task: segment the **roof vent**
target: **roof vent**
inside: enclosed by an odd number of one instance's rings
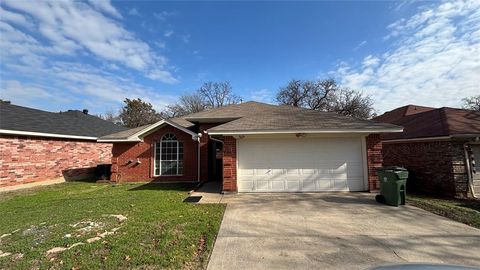
[[[83,113],[87,115],[88,115],[88,109],[83,109]]]

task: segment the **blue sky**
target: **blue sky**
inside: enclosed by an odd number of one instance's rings
[[[200,2],[121,1],[93,0],[82,2],[1,0],[0,5],[0,97],[13,103],[53,111],[88,108],[93,114],[121,108],[124,97],[139,97],[152,103],[159,110],[176,101],[179,95],[192,92],[206,81],[230,81],[236,93],[245,99],[274,103],[277,89],[292,79],[312,79],[335,78],[344,85],[373,96],[378,113],[408,104],[439,106],[460,106],[462,98],[480,93],[480,1],[396,2],[383,1],[361,2]]]

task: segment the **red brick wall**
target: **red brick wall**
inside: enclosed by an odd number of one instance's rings
[[[376,169],[382,166],[382,145],[379,134],[372,134],[366,137],[367,162],[368,168],[368,182],[370,191],[374,191],[379,189],[379,183],[378,178],[376,173]]]
[[[27,137],[3,136],[0,136],[0,187],[16,185],[55,179],[64,176],[67,180],[71,179],[74,180],[86,177],[92,177],[95,171],[96,165],[100,163],[110,163],[112,144],[98,143],[90,141],[75,140],[34,137]]]
[[[112,168],[112,181],[123,182],[163,181],[178,181],[193,182],[197,181],[197,142],[192,140],[192,136],[171,126],[168,125],[145,137],[143,142],[133,143],[114,143],[113,147]],[[184,151],[184,161],[183,175],[179,176],[163,176],[153,177],[154,157],[154,143],[160,140],[165,133],[171,133],[175,134],[178,140],[183,141]],[[142,163],[136,164],[137,159]],[[129,163],[130,160],[134,162]]]
[[[464,152],[463,151],[463,143],[459,142],[445,141],[425,141],[421,142],[383,143],[383,151],[384,166],[394,165],[403,166],[409,170],[409,178],[407,181],[407,189],[410,191],[431,194],[453,197],[466,197],[468,192],[468,177],[466,173]]]
[[[223,191],[233,192],[237,190],[237,176],[236,161],[237,155],[236,142],[236,138],[229,136],[223,138],[224,143],[223,150]]]

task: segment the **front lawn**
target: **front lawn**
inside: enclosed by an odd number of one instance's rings
[[[407,195],[407,203],[426,210],[439,215],[449,218],[456,221],[464,223],[473,227],[480,228],[480,200],[476,199],[448,199],[434,198],[425,196],[415,195]]]
[[[224,212],[225,206],[216,204],[208,205],[191,204],[182,202],[190,187],[184,185],[138,184],[110,185],[90,183],[65,183],[39,189],[0,194],[0,269],[166,269],[198,269],[205,268],[215,240]]]

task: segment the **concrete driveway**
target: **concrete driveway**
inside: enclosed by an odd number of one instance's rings
[[[208,266],[208,270],[223,269],[367,269],[374,266],[392,263],[423,262],[457,264],[480,266],[480,230],[458,223],[411,206],[397,208],[378,204],[374,200],[373,194],[359,193],[317,193],[315,194],[250,194],[224,195],[221,201],[228,204],[215,246]]]

